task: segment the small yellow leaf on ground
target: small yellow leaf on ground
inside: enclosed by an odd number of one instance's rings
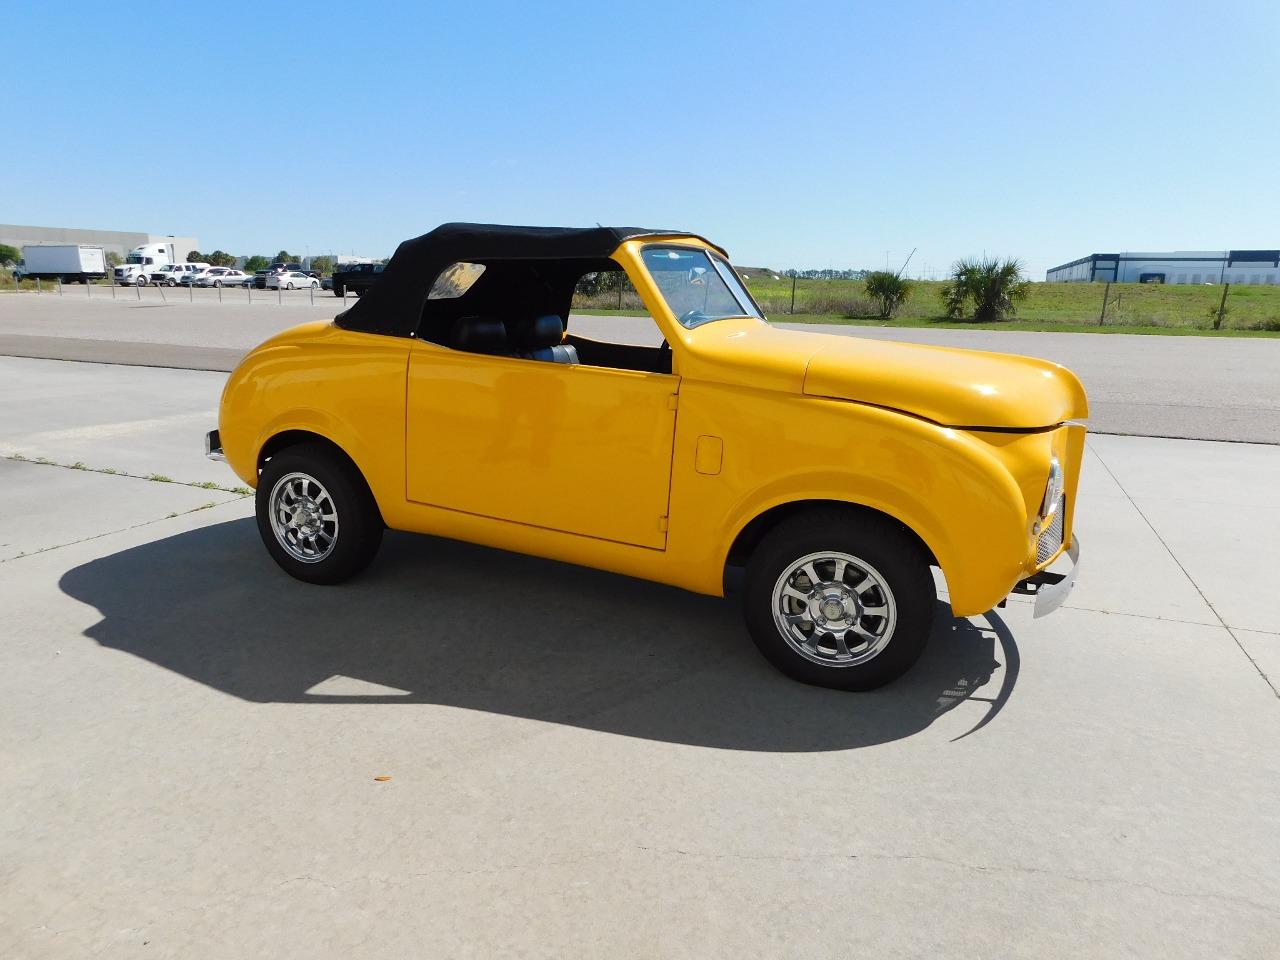
[[[376,776],[373,778],[375,781],[382,782],[388,781],[392,779],[390,776],[383,775],[379,776]]]

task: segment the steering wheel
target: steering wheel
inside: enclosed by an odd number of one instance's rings
[[[695,320],[706,316],[702,311],[695,308],[686,312],[679,317],[679,321],[683,326],[687,326]]]

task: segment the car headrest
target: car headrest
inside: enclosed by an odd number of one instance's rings
[[[520,345],[523,349],[531,351],[557,345],[562,342],[565,328],[564,323],[560,316],[552,314],[539,316],[522,325],[519,333]]]
[[[485,353],[495,352],[506,348],[508,344],[506,326],[502,320],[488,317],[472,316],[459,318],[452,327],[451,342],[454,348],[470,352]]]

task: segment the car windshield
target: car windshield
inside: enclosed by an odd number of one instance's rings
[[[684,327],[693,328],[705,323],[730,317],[753,317],[764,318],[728,263],[718,257],[697,248],[658,246],[645,248],[642,252],[642,259],[670,309]]]

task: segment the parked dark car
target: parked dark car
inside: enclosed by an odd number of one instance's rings
[[[334,295],[340,297],[346,292],[350,292],[358,296],[370,288],[379,278],[384,268],[384,264],[378,263],[350,264],[343,269],[334,272],[332,280],[332,287]]]

